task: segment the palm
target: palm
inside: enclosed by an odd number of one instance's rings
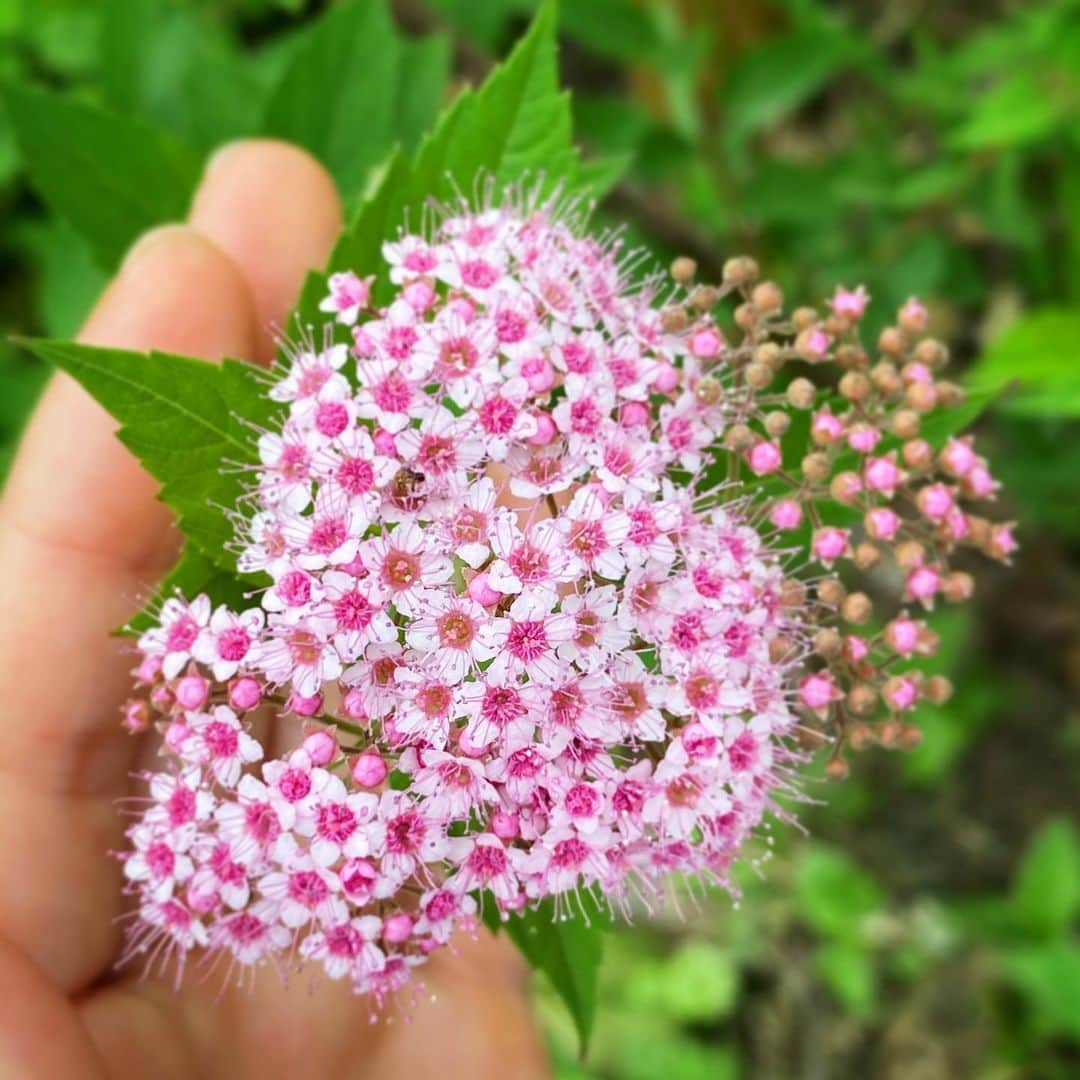
[[[119,730],[119,707],[129,688],[131,659],[109,633],[174,559],[178,539],[165,509],[153,499],[153,483],[114,439],[108,419],[72,382],[54,380],[31,423],[0,509],[0,602],[5,628],[0,648],[0,681],[7,705],[0,757],[0,982],[0,1073],[27,1077],[314,1076],[501,1075],[535,1076],[544,1073],[519,993],[505,993],[520,975],[511,958],[491,939],[461,942],[455,953],[432,960],[409,1024],[369,1023],[370,1006],[343,986],[295,974],[287,988],[273,971],[262,971],[250,987],[222,989],[225,974],[190,966],[177,992],[174,971],[114,970],[122,946],[120,865],[105,854],[123,845],[117,800],[140,792],[132,773],[154,760],[153,738],[133,739]],[[212,358],[227,354],[265,360],[271,346],[258,329],[282,318],[307,266],[321,264],[337,230],[340,211],[330,182],[315,164],[292,148],[265,143],[235,147],[210,170],[195,200],[191,228],[160,235],[125,266],[84,327],[83,339],[139,349],[156,348]]]

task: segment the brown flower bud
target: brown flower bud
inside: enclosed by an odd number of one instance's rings
[[[825,605],[832,608],[839,608],[846,596],[846,590],[842,583],[836,578],[825,578],[817,584],[817,597]]]
[[[897,544],[894,550],[894,556],[897,563],[901,568],[910,570],[923,565],[926,557],[925,547],[919,542],[914,540],[907,540]]]
[[[826,628],[817,632],[813,639],[813,649],[820,655],[826,659],[833,659],[839,656],[843,647],[843,640],[841,636],[835,629]]]
[[[733,316],[735,324],[743,331],[751,331],[755,326],[759,317],[757,309],[751,303],[747,302],[737,306],[734,312]]]
[[[810,380],[803,377],[793,379],[787,388],[786,395],[789,404],[798,409],[807,409],[812,407],[816,393],[816,388]]]
[[[774,372],[768,365],[753,362],[746,367],[745,376],[747,384],[754,389],[760,390],[766,388],[774,378]]]
[[[903,724],[894,720],[889,720],[882,723],[878,729],[878,740],[881,745],[889,749],[899,749]]]
[[[754,434],[746,424],[734,424],[724,434],[724,444],[730,451],[739,452],[747,450],[754,444],[755,440]]]
[[[661,322],[663,330],[668,333],[675,333],[686,328],[689,323],[689,316],[685,308],[677,305],[671,305],[664,308],[661,313]]]
[[[875,734],[872,727],[865,723],[855,723],[847,732],[847,742],[851,749],[857,752],[866,751],[875,741]]]
[[[923,691],[927,699],[936,704],[943,704],[951,698],[953,693],[953,686],[950,680],[942,675],[936,675],[929,678],[924,685]]]
[[[867,595],[861,592],[857,592],[849,595],[842,604],[842,614],[845,620],[854,625],[861,625],[865,623],[872,617],[873,611],[872,603]]]
[[[964,402],[966,395],[964,389],[955,383],[947,380],[939,380],[934,385],[937,401],[943,406],[947,408],[957,407]]]
[[[796,578],[787,578],[783,583],[780,590],[780,599],[783,606],[790,608],[802,608],[806,602],[806,586]]]
[[[697,270],[697,265],[694,259],[687,256],[679,256],[672,262],[670,272],[675,281],[682,285],[686,285],[690,283],[696,274]]]
[[[701,378],[698,382],[694,392],[697,400],[702,404],[709,406],[716,404],[722,395],[723,389],[722,384],[714,376],[708,375]]]
[[[908,723],[902,723],[897,738],[897,747],[902,750],[909,751],[916,749],[921,743],[923,739],[923,731],[916,725]]]
[[[792,314],[792,322],[796,330],[801,332],[812,328],[817,325],[819,318],[818,313],[811,307],[803,306],[796,309]]]
[[[870,570],[877,566],[881,559],[881,551],[876,545],[868,541],[863,541],[856,546],[854,553],[854,562],[861,570]]]
[[[687,303],[696,310],[703,311],[711,310],[717,303],[719,299],[719,291],[715,286],[700,284],[694,287],[689,295]]]
[[[842,315],[830,314],[826,316],[822,326],[825,332],[832,337],[838,337],[847,332],[850,328],[850,321]]]
[[[902,455],[905,465],[916,471],[923,471],[931,466],[933,459],[933,449],[926,440],[917,438],[905,442],[902,447]]]
[[[743,255],[728,259],[724,264],[722,272],[722,277],[725,284],[734,285],[744,285],[748,284],[757,278],[759,274],[758,264],[754,259],[748,256]]]
[[[850,769],[846,761],[841,757],[834,757],[825,765],[825,775],[829,780],[837,782],[845,780],[849,775]]]
[[[770,436],[777,438],[785,434],[790,427],[791,419],[788,413],[780,411],[775,411],[766,415],[765,420],[765,427]]]
[[[764,281],[755,286],[752,293],[752,300],[756,308],[764,314],[769,315],[779,312],[783,304],[783,292],[775,282],[769,281]]]
[[[926,382],[914,382],[909,385],[904,394],[904,400],[912,408],[920,412],[928,412],[936,406],[938,399],[934,385]]]
[[[842,367],[849,370],[860,369],[868,366],[869,359],[866,353],[857,345],[846,343],[839,346],[835,351],[835,360]]]
[[[770,660],[774,663],[783,663],[792,661],[796,658],[798,651],[796,643],[791,638],[784,635],[779,635],[769,642],[769,652]]]
[[[894,413],[891,420],[892,431],[900,438],[906,440],[913,439],[919,434],[921,423],[921,418],[919,413],[912,409],[906,408],[901,408]]]
[[[822,483],[827,480],[830,472],[830,463],[827,455],[820,452],[815,452],[807,455],[802,459],[801,470],[804,476],[813,483]]]
[[[860,371],[848,371],[841,378],[838,385],[839,392],[849,400],[857,402],[865,401],[872,389],[870,379]]]
[[[947,347],[940,342],[930,337],[919,342],[914,351],[914,356],[917,361],[929,367],[935,367],[944,366],[948,361],[949,356]]]
[[[921,626],[916,637],[916,650],[920,655],[930,656],[936,653],[940,645],[940,635],[932,629],[926,626]]]
[[[754,351],[754,362],[765,364],[775,371],[781,367],[784,359],[783,352],[777,343],[769,341],[761,344]]]
[[[964,602],[970,599],[974,592],[974,578],[969,574],[962,571],[954,571],[947,575],[942,586],[942,592],[946,600],[951,603],[957,603]]]
[[[980,516],[968,513],[965,518],[968,530],[968,537],[972,545],[984,551],[988,550],[991,541],[992,529],[990,522],[986,519]]]
[[[902,391],[903,385],[901,378],[894,364],[888,361],[879,361],[871,370],[871,379],[876,389],[885,397],[893,397]]]
[[[856,503],[862,488],[862,483],[858,474],[852,471],[842,471],[834,476],[830,484],[830,493],[837,502],[846,505],[852,505]]]
[[[886,327],[879,336],[878,346],[882,352],[894,356],[902,354],[907,348],[907,339],[903,332],[897,327]]]
[[[815,751],[821,748],[825,744],[826,740],[824,734],[817,730],[803,725],[798,728],[797,737],[801,748],[807,751]]]
[[[851,712],[856,715],[865,715],[872,711],[877,701],[877,694],[873,687],[867,683],[857,683],[850,690],[847,697],[848,706]]]

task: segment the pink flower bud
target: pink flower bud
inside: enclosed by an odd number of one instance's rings
[[[178,754],[182,751],[183,746],[191,734],[191,729],[185,722],[177,720],[171,723],[166,727],[163,737],[165,746],[171,753]]]
[[[648,406],[642,402],[632,401],[624,404],[621,408],[619,414],[619,423],[625,428],[633,428],[649,422],[650,418],[650,412]]]
[[[900,676],[888,680],[883,690],[883,698],[889,706],[896,710],[909,710],[916,704],[918,697],[918,690],[916,684],[910,677]]]
[[[472,578],[467,587],[467,592],[472,600],[484,607],[490,607],[502,599],[504,595],[491,587],[489,573],[483,572]]]
[[[416,280],[405,286],[402,294],[406,302],[419,314],[428,310],[436,300],[436,293],[425,280]]]
[[[860,424],[853,428],[849,434],[847,441],[849,446],[858,453],[865,454],[872,452],[876,447],[881,437],[880,430],[868,424]]]
[[[229,687],[229,703],[236,711],[248,711],[255,708],[261,703],[262,691],[259,682],[252,677],[244,676],[233,681]]]
[[[931,606],[933,598],[939,589],[941,583],[939,571],[934,566],[925,565],[914,568],[905,581],[905,595],[921,602],[926,606]]]
[[[555,370],[545,357],[540,356],[524,361],[521,366],[521,372],[533,393],[537,395],[545,393],[551,389],[555,382]]]
[[[403,912],[399,912],[384,918],[382,926],[382,938],[389,944],[400,944],[406,941],[412,933],[413,921],[409,915]]]
[[[848,530],[834,527],[828,526],[815,531],[812,542],[812,552],[817,559],[826,565],[831,565],[834,561],[843,556],[848,549]]]
[[[801,506],[793,499],[783,499],[775,503],[770,513],[770,520],[775,527],[782,530],[789,530],[797,528],[802,523],[803,513]]]
[[[372,355],[376,349],[375,343],[363,326],[354,326],[352,329],[353,343],[353,351],[356,356],[361,357],[367,357]]]
[[[520,829],[518,815],[502,811],[497,811],[491,817],[491,830],[496,836],[505,841],[511,840],[518,836]]]
[[[467,324],[472,323],[476,314],[476,310],[475,306],[471,301],[464,297],[455,297],[448,302],[446,306],[447,310]]]
[[[850,663],[854,664],[858,664],[865,660],[869,653],[869,646],[864,638],[858,635],[850,635],[845,637],[843,646],[844,654]]]
[[[555,438],[557,431],[555,423],[546,412],[539,412],[534,415],[536,422],[536,431],[526,439],[527,444],[539,446],[547,445]]]
[[[365,788],[375,788],[384,781],[389,771],[386,761],[377,751],[367,750],[355,757],[351,763],[350,770],[353,779],[356,784]]]
[[[191,674],[178,679],[174,690],[176,701],[184,710],[198,710],[206,703],[209,693],[209,685],[206,679],[196,674]]]
[[[815,711],[827,709],[831,703],[840,696],[840,692],[833,682],[831,675],[827,673],[819,673],[805,677],[799,685],[798,696],[803,705]]]
[[[782,462],[782,455],[779,445],[775,442],[763,440],[754,445],[748,453],[748,462],[751,469],[758,476],[769,474],[777,470]]]
[[[1007,562],[1010,555],[1018,549],[1018,544],[1012,532],[1013,525],[1004,523],[992,526],[990,541],[990,553],[993,557]]]
[[[885,637],[890,648],[899,655],[906,657],[911,655],[915,652],[918,641],[920,629],[920,624],[906,616],[900,616],[889,623],[886,628]]]
[[[136,670],[136,678],[141,683],[150,683],[156,680],[161,671],[163,659],[157,655],[150,655],[144,657]]]
[[[381,427],[375,430],[372,437],[375,448],[381,455],[392,456],[397,456],[396,446],[393,434]]]
[[[891,498],[897,488],[903,481],[904,475],[897,465],[895,453],[890,453],[884,456],[868,459],[864,465],[863,477],[868,490],[879,493]]]
[[[928,310],[916,297],[910,297],[900,310],[900,316],[914,333],[920,332],[925,329],[928,319]]]
[[[160,685],[153,688],[150,695],[150,702],[157,711],[161,712],[165,712],[171,709],[175,703],[174,695],[168,686]]]
[[[342,704],[342,711],[349,720],[362,721],[368,719],[361,690],[356,687],[348,690],[344,696]]]
[[[815,328],[799,335],[797,346],[801,355],[806,359],[812,362],[823,360],[827,356],[831,338],[821,328]]]
[[[680,375],[678,370],[670,363],[665,361],[660,365],[653,382],[654,389],[661,394],[669,394],[678,386]]]
[[[935,483],[920,489],[916,497],[916,503],[921,513],[928,518],[934,521],[942,521],[954,506],[952,491],[942,483]]]
[[[946,516],[943,525],[945,536],[953,542],[958,542],[966,538],[970,531],[967,516],[959,507],[953,506]]]
[[[149,728],[150,722],[150,712],[148,703],[143,700],[134,699],[127,701],[123,708],[122,726],[129,732],[133,734],[141,733]]]
[[[850,290],[838,285],[832,299],[828,301],[830,307],[835,314],[844,316],[853,320],[858,320],[863,316],[870,298],[864,286],[860,285],[854,290]]]
[[[951,475],[958,478],[966,476],[979,460],[971,444],[970,440],[951,438],[946,445],[940,456],[943,469]]]
[[[314,716],[323,710],[323,696],[320,692],[310,696],[300,695],[294,691],[289,697],[286,708],[298,716],[305,717]]]
[[[999,486],[985,466],[977,463],[967,472],[963,479],[963,485],[967,493],[972,497],[978,499],[986,499],[991,497]]]
[[[338,744],[334,734],[324,729],[320,729],[309,734],[302,743],[302,748],[314,766],[324,766],[333,761],[338,752]]]
[[[826,409],[814,415],[811,427],[812,438],[820,444],[830,444],[838,440],[843,434],[843,422]]]
[[[895,537],[901,524],[901,519],[894,511],[886,507],[879,507],[869,510],[865,516],[864,522],[868,535],[874,540],[890,541]]]
[[[689,342],[690,352],[699,359],[712,359],[718,356],[722,349],[724,342],[722,334],[714,326],[706,326],[695,331],[691,336]]]
[[[933,384],[933,374],[929,367],[922,363],[916,361],[912,361],[904,365],[901,374],[903,381],[908,384],[918,383],[927,384]]]

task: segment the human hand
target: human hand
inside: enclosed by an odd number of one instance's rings
[[[109,633],[176,558],[180,538],[165,507],[154,499],[155,484],[116,440],[109,417],[67,375],[56,376],[29,425],[0,506],[0,684],[5,690],[5,731],[0,747],[0,1074],[17,1078],[176,1077],[540,1077],[547,1071],[526,1007],[524,972],[504,939],[462,940],[427,964],[420,998],[413,1007],[369,1024],[371,1005],[342,985],[293,974],[285,987],[276,971],[262,969],[249,987],[225,986],[224,972],[191,965],[178,992],[171,972],[144,978],[138,967],[113,971],[121,943],[123,903],[119,865],[105,853],[123,847],[118,801],[138,791],[131,773],[155,762],[154,735],[132,738],[120,728],[118,708],[129,690],[131,658]],[[142,350],[153,348],[214,359],[228,354],[267,363],[274,350],[267,327],[283,320],[308,268],[322,264],[340,226],[341,209],[330,179],[309,156],[284,144],[262,141],[233,144],[212,161],[196,196],[188,225],[167,227],[140,240],[96,306],[80,335],[83,341]],[[271,745],[286,732],[259,732]]]

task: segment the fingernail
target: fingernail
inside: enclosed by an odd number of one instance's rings
[[[188,225],[180,223],[169,223],[152,228],[141,235],[127,251],[121,265],[121,271],[126,271],[144,259],[153,249],[166,240],[178,235],[188,235],[193,232]]]

